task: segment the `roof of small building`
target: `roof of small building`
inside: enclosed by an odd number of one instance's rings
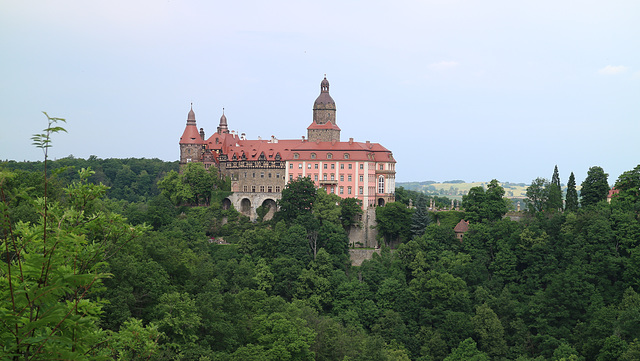
[[[464,233],[468,231],[469,229],[469,221],[465,221],[461,219],[459,223],[454,227],[454,232],[457,233]]]

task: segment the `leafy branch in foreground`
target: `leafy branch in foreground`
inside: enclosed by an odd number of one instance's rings
[[[94,173],[89,169],[82,169],[79,173],[80,180],[65,188],[66,198],[64,204],[49,199],[46,190],[46,175],[44,197],[31,200],[40,218],[34,223],[20,221],[13,223],[10,219],[10,203],[5,195],[16,190],[8,189],[13,173],[4,171],[0,175],[0,245],[4,254],[0,267],[0,345],[0,359],[26,360],[77,359],[94,359],[101,351],[99,346],[108,340],[105,333],[97,325],[101,312],[102,303],[93,293],[102,287],[102,280],[110,275],[104,272],[105,262],[110,256],[144,231],[146,226],[133,227],[121,216],[100,211],[98,200],[105,194],[107,186],[90,184],[87,179]],[[48,127],[40,134],[33,135],[34,145],[44,150],[46,170],[47,149],[51,147],[51,134],[66,130],[53,124],[64,120],[60,118],[52,118],[47,115]]]

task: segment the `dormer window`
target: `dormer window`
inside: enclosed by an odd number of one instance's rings
[[[298,153],[294,153],[293,157],[294,155],[294,159],[299,159],[299,154]]]
[[[349,159],[350,155],[349,157],[349,153],[344,153],[344,159]]]
[[[312,158],[310,159],[316,159],[316,153],[311,153],[310,157]]]
[[[327,153],[327,159],[332,159],[332,153]]]

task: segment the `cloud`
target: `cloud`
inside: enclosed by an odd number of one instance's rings
[[[603,68],[598,70],[598,73],[604,75],[615,75],[623,73],[628,69],[628,67],[621,65],[614,66],[612,65],[608,65]]]
[[[442,61],[437,63],[433,63],[428,65],[429,69],[434,70],[438,70],[436,71],[451,69],[458,66],[460,64],[456,61]]]

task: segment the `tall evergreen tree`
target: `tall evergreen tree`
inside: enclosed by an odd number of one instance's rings
[[[562,211],[562,192],[560,182],[559,174],[557,164],[554,169],[553,175],[551,181],[548,185],[547,197],[547,210],[555,212],[556,211]]]
[[[581,195],[581,202],[582,206],[594,205],[599,202],[606,199],[609,190],[608,175],[600,166],[594,166],[589,169],[586,177],[582,184]]]
[[[411,228],[411,235],[414,237],[418,237],[425,233],[425,229],[431,222],[431,218],[426,208],[426,202],[422,201],[417,204],[415,212],[412,217]]]
[[[565,210],[569,212],[573,212],[577,211],[579,205],[578,200],[578,196],[577,192],[576,187],[575,177],[573,172],[571,172],[567,185],[567,189],[565,206]]]

